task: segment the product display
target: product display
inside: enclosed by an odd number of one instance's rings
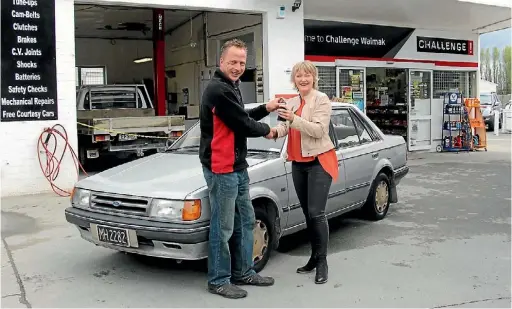
[[[470,127],[473,135],[473,142],[472,149],[485,149],[487,152],[487,137],[485,125],[481,111],[480,106],[480,101],[475,98],[466,98],[464,102],[465,107],[469,120]]]
[[[366,93],[366,115],[386,134],[400,135],[407,139],[408,118],[407,87],[407,75],[405,69],[367,68],[366,84],[367,88]]]
[[[474,141],[467,111],[464,106],[462,94],[454,92],[452,93],[447,93],[444,95],[443,110],[443,125],[442,130],[443,142],[442,147],[438,148],[438,151],[447,151],[451,152],[468,151],[472,150],[472,146]]]

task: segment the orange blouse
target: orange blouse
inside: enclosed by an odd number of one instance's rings
[[[315,160],[315,157],[303,157],[301,150],[301,138],[300,131],[296,129],[289,128],[287,149],[288,155],[288,161],[303,162],[309,162]],[[332,149],[317,156],[317,157],[324,170],[332,176],[333,182],[337,180],[339,171],[338,170],[338,163],[336,153],[334,149]],[[306,100],[302,100],[301,104],[295,114],[300,117]]]

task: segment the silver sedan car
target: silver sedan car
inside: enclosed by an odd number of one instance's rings
[[[197,122],[164,153],[159,153],[124,164],[79,181],[74,190],[71,206],[64,211],[68,222],[76,226],[82,238],[94,244],[115,250],[136,254],[182,260],[197,260],[206,258],[208,253],[208,236],[210,213],[207,189],[198,155],[200,131]],[[368,117],[353,105],[332,102],[333,109],[330,128],[330,134],[336,148],[340,177],[331,187],[326,213],[331,218],[356,209],[362,209],[368,219],[379,220],[385,218],[391,203],[397,203],[397,186],[402,178],[408,173],[406,145],[403,137],[384,135]],[[256,271],[262,271],[281,238],[305,228],[305,221],[294,187],[291,175],[291,163],[285,160],[286,145],[287,139],[270,140],[263,138],[249,138],[248,143],[248,169],[251,181],[250,194],[254,207],[257,221],[254,228],[254,244],[253,255]],[[272,126],[277,125],[277,115],[272,114],[262,120]],[[257,104],[247,104],[248,109]]]

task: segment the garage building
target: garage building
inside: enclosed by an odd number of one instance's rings
[[[2,98],[11,101],[2,105],[1,131],[3,147],[1,164],[2,196],[47,192],[51,189],[40,168],[37,149],[38,137],[45,128],[60,124],[66,129],[70,145],[77,149],[76,88],[86,84],[143,83],[151,90],[157,115],[164,115],[187,102],[188,107],[184,113],[193,117],[197,112],[201,90],[215,69],[220,45],[229,38],[241,38],[247,41],[250,50],[248,64],[255,77],[246,94],[253,101],[264,102],[277,93],[288,93],[294,90],[289,82],[289,72],[292,65],[303,58],[303,7],[291,11],[295,1],[289,0],[277,5],[275,1],[185,0],[80,1],[64,0],[47,1],[32,0],[2,3]],[[46,91],[37,98],[44,108],[29,108],[33,105],[22,103],[27,94],[10,92],[8,86],[42,85]],[[77,179],[74,161],[68,153],[63,162],[56,182],[61,188],[70,190]],[[31,37],[37,40],[28,46],[17,40],[21,36]],[[286,18],[277,18],[281,4],[286,7]],[[19,61],[26,62],[33,69],[16,67]],[[44,109],[45,114],[36,114],[29,111]],[[15,74],[24,74],[25,80],[16,79]],[[155,28],[159,37],[153,41]],[[26,46],[31,50],[26,55]],[[40,100],[46,97],[46,104]],[[19,50],[23,55],[15,54]]]
[[[409,125],[405,134],[410,150],[432,150],[438,141],[441,130],[436,106],[439,93],[455,86],[471,96],[478,95],[479,34],[510,26],[510,3],[503,1],[495,6],[467,0],[423,0],[351,1],[347,0],[311,1],[284,0],[278,3],[272,0],[214,1],[204,0],[91,0],[17,1],[2,7],[2,53],[1,182],[2,196],[47,192],[51,189],[40,170],[36,140],[44,129],[59,123],[66,128],[71,146],[77,149],[76,89],[86,84],[142,83],[149,88],[158,116],[178,111],[193,119],[196,114],[201,91],[215,67],[220,44],[227,39],[238,37],[250,43],[249,64],[252,75],[247,80],[246,101],[264,102],[275,95],[295,93],[289,82],[290,69],[294,63],[305,58],[315,61],[321,68],[321,90],[340,100],[345,95],[368,112],[370,94],[367,90],[372,80],[397,78],[400,74],[405,75],[405,99],[410,97],[409,80],[411,76],[430,89],[425,100],[427,108],[411,116],[409,102],[399,102],[407,105],[407,122],[416,121],[413,133]],[[59,186],[70,189],[77,179],[72,158],[68,154],[62,164],[58,180]],[[33,92],[25,97],[37,98],[39,115],[26,108],[33,101],[23,101],[23,89],[30,86]],[[366,50],[353,48],[362,42],[362,38],[379,48],[380,53],[360,54]],[[331,49],[311,41],[311,33],[330,40]],[[355,44],[352,39],[344,39],[348,29],[355,33],[369,31]],[[456,53],[439,52],[431,49],[439,44],[455,48]],[[377,36],[383,32],[401,40],[391,42]]]

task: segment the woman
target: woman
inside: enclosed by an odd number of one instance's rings
[[[329,228],[325,213],[326,205],[329,191],[332,181],[337,179],[338,175],[337,157],[329,133],[329,126],[332,110],[330,101],[327,95],[317,90],[318,82],[318,70],[315,65],[308,61],[298,62],[293,68],[291,75],[292,82],[300,95],[288,100],[287,104],[278,110],[278,115],[282,121],[276,128],[275,138],[282,137],[288,135],[287,159],[292,162],[292,175],[294,186],[306,220],[307,230],[311,245],[311,256],[307,264],[297,269],[297,273],[308,273],[316,269],[315,283],[320,284],[328,281],[327,249],[329,234]]]

